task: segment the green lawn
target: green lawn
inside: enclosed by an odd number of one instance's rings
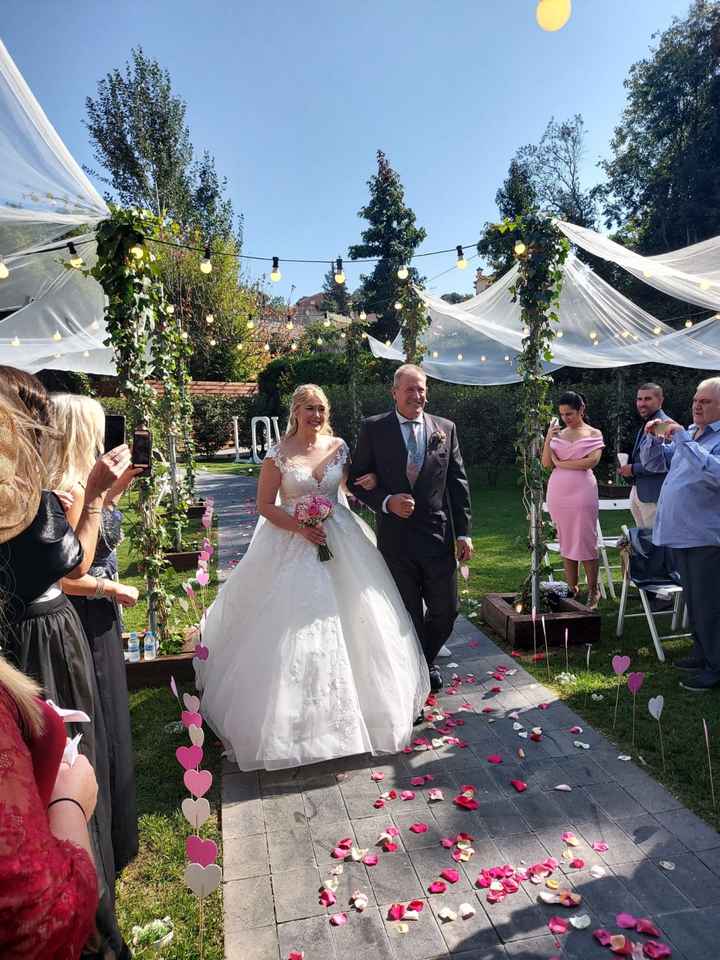
[[[179,718],[181,708],[169,688],[147,689],[131,694],[130,704],[134,743],[140,836],[140,854],[123,873],[117,887],[117,912],[123,934],[129,943],[133,925],[143,925],[154,919],[170,916],[175,925],[174,941],[162,954],[163,960],[198,960],[199,903],[184,885],[183,874],[186,863],[185,838],[193,832],[181,812],[181,802],[189,795],[183,783],[183,771],[175,757],[176,747],[189,744],[188,733],[176,731],[173,725]],[[213,813],[200,832],[204,838],[212,839],[220,846],[219,812],[220,808],[220,749],[213,735],[206,727],[205,755],[202,767],[213,772],[214,783],[207,796]],[[223,942],[222,895],[218,889],[204,902],[206,960],[223,960]],[[147,951],[136,956],[156,956]],[[189,686],[185,692],[194,692]]]
[[[608,599],[602,602],[602,642],[591,654],[589,675],[585,670],[586,647],[570,650],[570,672],[578,676],[577,682],[569,685],[554,683],[554,677],[566,669],[564,651],[551,651],[549,683],[547,664],[523,658],[523,666],[540,681],[551,686],[559,696],[597,728],[619,744],[619,752],[642,758],[649,772],[716,828],[720,828],[720,818],[712,807],[702,721],[705,717],[710,729],[713,769],[720,774],[720,754],[715,736],[720,728],[720,691],[703,694],[691,694],[677,686],[681,673],[671,666],[672,659],[690,651],[690,639],[665,643],[667,661],[663,664],[658,661],[645,619],[626,620],[623,640],[615,637],[618,603]],[[517,590],[527,573],[526,528],[523,521],[518,489],[509,477],[497,490],[473,484],[474,543],[476,550],[468,583],[461,586],[464,612],[483,629],[490,631],[480,619],[478,602],[484,593]],[[621,690],[617,726],[612,729],[616,684],[610,661],[616,653],[631,656],[631,670],[645,672],[645,681],[636,698],[636,748],[632,747],[632,699],[624,684]],[[657,722],[647,712],[648,699],[661,693],[665,700],[662,723],[667,769],[662,768]],[[605,535],[620,533],[620,523],[634,524],[629,514],[613,513],[600,515]],[[669,632],[669,618],[661,618],[661,632]],[[603,701],[592,701],[590,693],[603,693]],[[720,776],[715,787],[720,800]],[[640,608],[638,600],[632,610]]]
[[[237,464],[231,461],[211,461],[198,461],[195,468],[200,472],[204,471],[219,474],[227,474],[239,476],[258,477],[260,470],[260,466],[253,464]]]

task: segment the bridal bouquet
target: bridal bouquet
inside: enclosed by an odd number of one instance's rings
[[[318,527],[331,515],[333,508],[333,503],[325,497],[318,495],[309,495],[300,499],[296,504],[294,516],[301,527]],[[326,543],[318,545],[318,554],[321,561],[325,562],[331,559],[333,555]]]

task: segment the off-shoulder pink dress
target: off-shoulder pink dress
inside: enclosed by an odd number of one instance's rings
[[[551,517],[557,528],[561,556],[576,561],[597,559],[597,534],[598,500],[597,482],[592,470],[574,470],[555,467],[548,481],[547,494],[547,504]],[[555,458],[562,460],[579,460],[604,447],[602,436],[589,436],[573,441],[554,436],[550,445]]]

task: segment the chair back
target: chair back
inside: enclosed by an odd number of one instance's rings
[[[681,584],[679,574],[673,568],[671,551],[666,547],[652,544],[652,529],[630,528],[628,532],[630,543],[630,561],[629,568],[630,578],[637,586],[648,589]]]

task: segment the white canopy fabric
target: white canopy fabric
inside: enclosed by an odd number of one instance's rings
[[[0,255],[9,271],[9,277],[0,281],[0,314],[14,312],[0,322],[0,361],[34,372],[47,367],[88,372],[115,373],[111,350],[105,347],[104,294],[99,284],[76,270],[68,270],[64,264],[70,256],[67,246],[57,239],[84,226],[91,227],[110,214],[107,206],[62,142],[0,40]],[[96,248],[92,232],[71,238],[88,267],[95,262]]]
[[[547,372],[566,366],[586,368],[611,368],[649,362],[655,362],[708,370],[720,370],[720,320],[712,318],[691,328],[677,331],[658,320],[623,296],[578,259],[573,253],[566,261],[559,307],[560,320],[552,348],[552,359],[544,365]],[[418,289],[430,317],[430,325],[423,337],[426,358],[422,365],[429,376],[449,382],[467,384],[500,384],[520,381],[515,364],[524,338],[519,303],[513,303],[511,289],[519,272],[516,265],[484,292],[461,304],[451,305]],[[398,361],[403,361],[402,337],[400,333],[389,347],[371,338],[371,349],[375,355]]]

